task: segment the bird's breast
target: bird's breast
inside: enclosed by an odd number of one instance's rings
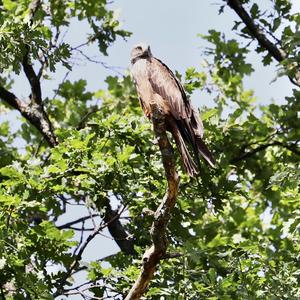
[[[170,114],[170,109],[168,100],[162,98],[161,95],[155,92],[149,79],[149,74],[150,62],[145,59],[140,59],[132,65],[131,72],[136,86],[137,92],[140,98],[141,102],[145,115],[149,118],[151,118],[151,104],[156,104],[163,114]]]

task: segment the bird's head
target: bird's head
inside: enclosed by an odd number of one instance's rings
[[[142,58],[147,58],[152,56],[151,50],[149,45],[145,43],[140,43],[136,45],[135,45],[132,50],[131,53],[131,60],[133,64],[137,59]]]

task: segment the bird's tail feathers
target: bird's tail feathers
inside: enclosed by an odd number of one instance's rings
[[[200,137],[196,137],[196,142],[197,148],[200,153],[207,162],[212,168],[215,168],[215,160],[211,153],[204,142],[203,141]]]
[[[188,150],[184,140],[180,132],[178,130],[177,133],[174,137],[176,142],[177,148],[178,149],[181,156],[185,171],[187,172],[189,176],[193,177],[198,174],[197,167],[195,163]]]

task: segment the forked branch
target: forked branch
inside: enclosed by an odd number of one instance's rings
[[[42,105],[30,103],[29,104],[22,101],[14,94],[4,88],[4,87],[0,86],[0,98],[8,104],[20,112],[22,116],[34,126],[42,135],[51,147],[54,147],[57,143],[56,137],[53,132],[52,125],[43,109]]]

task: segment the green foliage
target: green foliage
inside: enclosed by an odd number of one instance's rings
[[[96,297],[104,297],[109,293],[122,300],[139,274],[142,254],[150,244],[149,231],[153,218],[145,213],[145,207],[154,211],[164,195],[166,184],[160,154],[149,123],[142,114],[132,82],[128,75],[121,78],[110,76],[106,79],[107,89],[93,92],[87,90],[84,78],[74,82],[66,80],[57,87],[54,98],[45,98],[45,109],[54,127],[59,144],[50,150],[41,140],[41,134],[23,118],[21,128],[13,130],[9,122],[0,122],[0,294],[8,299],[53,299],[72,290],[73,275],[81,270],[89,283],[95,285],[88,290]],[[236,39],[227,40],[222,33],[212,30],[203,38],[211,44],[205,53],[209,57],[200,71],[196,66],[188,69],[182,79],[189,94],[204,89],[214,101],[214,108],[200,108],[205,130],[205,139],[217,159],[217,169],[211,170],[203,164],[199,180],[191,180],[184,174],[179,159],[178,168],[181,179],[180,193],[168,228],[169,252],[183,253],[181,257],[161,261],[155,276],[145,297],[149,299],[299,299],[300,204],[299,199],[299,118],[300,92],[296,89],[283,105],[272,103],[257,105],[254,91],[244,89],[243,82],[245,76],[251,76],[254,67],[247,60],[248,50]],[[35,13],[33,25],[29,25],[29,1],[6,1],[1,3],[0,67],[8,72],[19,72],[26,45],[30,45],[32,60],[36,59],[40,50],[49,59],[49,69],[54,70],[56,63],[66,63],[70,55],[70,45],[59,44],[53,49],[48,47],[58,29],[70,25],[73,17],[91,24],[91,41],[98,40],[101,53],[105,54],[108,46],[119,36],[126,37],[129,33],[118,30],[118,22],[112,12],[107,9],[106,1],[48,1]],[[132,256],[119,252],[101,260],[100,249],[98,260],[87,262],[77,254],[84,241],[72,229],[59,226],[57,220],[64,217],[70,205],[85,206],[103,218],[109,201],[116,201],[125,212],[126,221],[120,219],[125,229],[133,236],[136,255]],[[267,17],[256,3],[250,6],[251,15],[269,30],[281,36],[284,48],[289,55],[288,67],[297,60],[298,14],[291,15],[289,1],[270,1],[274,8]],[[234,28],[246,39],[250,38],[246,30],[238,24]],[[15,147],[18,140],[22,140],[26,147],[20,151]],[[0,115],[10,109],[1,104]],[[1,80],[1,84],[9,86],[9,81]],[[263,59],[265,64],[270,63],[266,55]],[[105,229],[107,220],[100,223]]]
[[[13,71],[18,74],[20,72],[22,59],[29,46],[33,60],[41,60],[42,57],[50,71],[54,72],[58,63],[68,68],[72,68],[69,62],[73,46],[63,41],[58,42],[65,25],[69,26],[71,22],[77,19],[79,22],[85,20],[89,23],[92,31],[88,42],[98,41],[99,49],[102,54],[107,55],[107,49],[116,39],[119,36],[124,38],[130,36],[129,32],[120,29],[120,25],[115,13],[107,8],[107,0],[99,1],[78,1],[70,0],[66,1],[56,0],[48,1],[37,7],[37,11],[33,14],[34,8],[30,0],[20,0],[16,1],[6,0],[0,3],[0,52],[1,50],[0,67],[1,70]]]

